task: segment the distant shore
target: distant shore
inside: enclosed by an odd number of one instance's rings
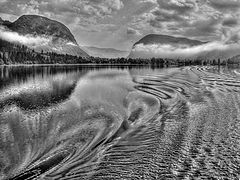
[[[57,64],[1,64],[0,67],[7,66],[147,66],[144,64],[80,64],[82,63],[78,64],[61,64],[55,63]]]

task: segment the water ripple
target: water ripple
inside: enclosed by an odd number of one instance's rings
[[[51,84],[57,82],[50,80],[45,86],[37,85],[46,90],[36,94],[36,89],[29,89],[23,93],[7,94],[15,86],[0,90],[3,92],[0,101],[0,178],[5,179],[82,179],[228,179],[240,179],[240,96],[239,91],[240,86],[239,71],[232,69],[220,69],[212,67],[185,67],[154,70],[109,70],[91,71],[83,76],[71,75],[59,81],[58,92],[54,93]],[[46,98],[47,105],[38,105],[34,99],[28,101],[34,108],[26,108],[12,99],[17,97],[24,100],[25,94],[38,98],[46,96],[49,91],[57,96],[56,101],[52,101]],[[11,99],[11,103],[6,103],[7,99]],[[29,86],[30,82],[20,87]],[[72,83],[65,83],[70,79]]]

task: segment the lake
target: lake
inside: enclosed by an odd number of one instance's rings
[[[218,67],[187,67],[155,68],[140,66],[0,66],[0,179],[42,179],[46,180],[55,179],[192,179],[240,179],[240,70],[236,68]]]

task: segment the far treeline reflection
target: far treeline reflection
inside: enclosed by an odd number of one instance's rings
[[[192,60],[190,59],[167,59],[159,58],[143,59],[139,58],[135,59],[127,58],[115,58],[117,59],[101,58],[96,57],[84,58],[80,57],[66,54],[59,54],[52,52],[36,52],[28,47],[23,45],[15,44],[0,39],[0,65],[23,64],[116,64],[139,65],[150,65],[160,67],[175,65],[179,66],[200,65],[222,65],[235,64],[240,65],[239,61],[237,61],[230,59],[224,60],[216,59],[218,60],[212,59],[205,60],[201,59]]]

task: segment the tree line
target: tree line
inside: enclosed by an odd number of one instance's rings
[[[0,65],[16,64],[117,64],[136,65],[142,65],[161,66],[159,67],[175,65],[179,66],[198,65],[223,65],[239,63],[239,61],[233,62],[229,59],[229,60],[222,61],[219,59],[215,60],[215,59],[211,60],[207,59],[198,59],[194,60],[188,59],[183,59],[153,58],[149,59],[137,58],[136,59],[130,58],[114,58],[110,59],[108,58],[90,57],[86,58],[67,54],[58,54],[54,52],[38,52],[23,45],[13,43],[0,39]]]

